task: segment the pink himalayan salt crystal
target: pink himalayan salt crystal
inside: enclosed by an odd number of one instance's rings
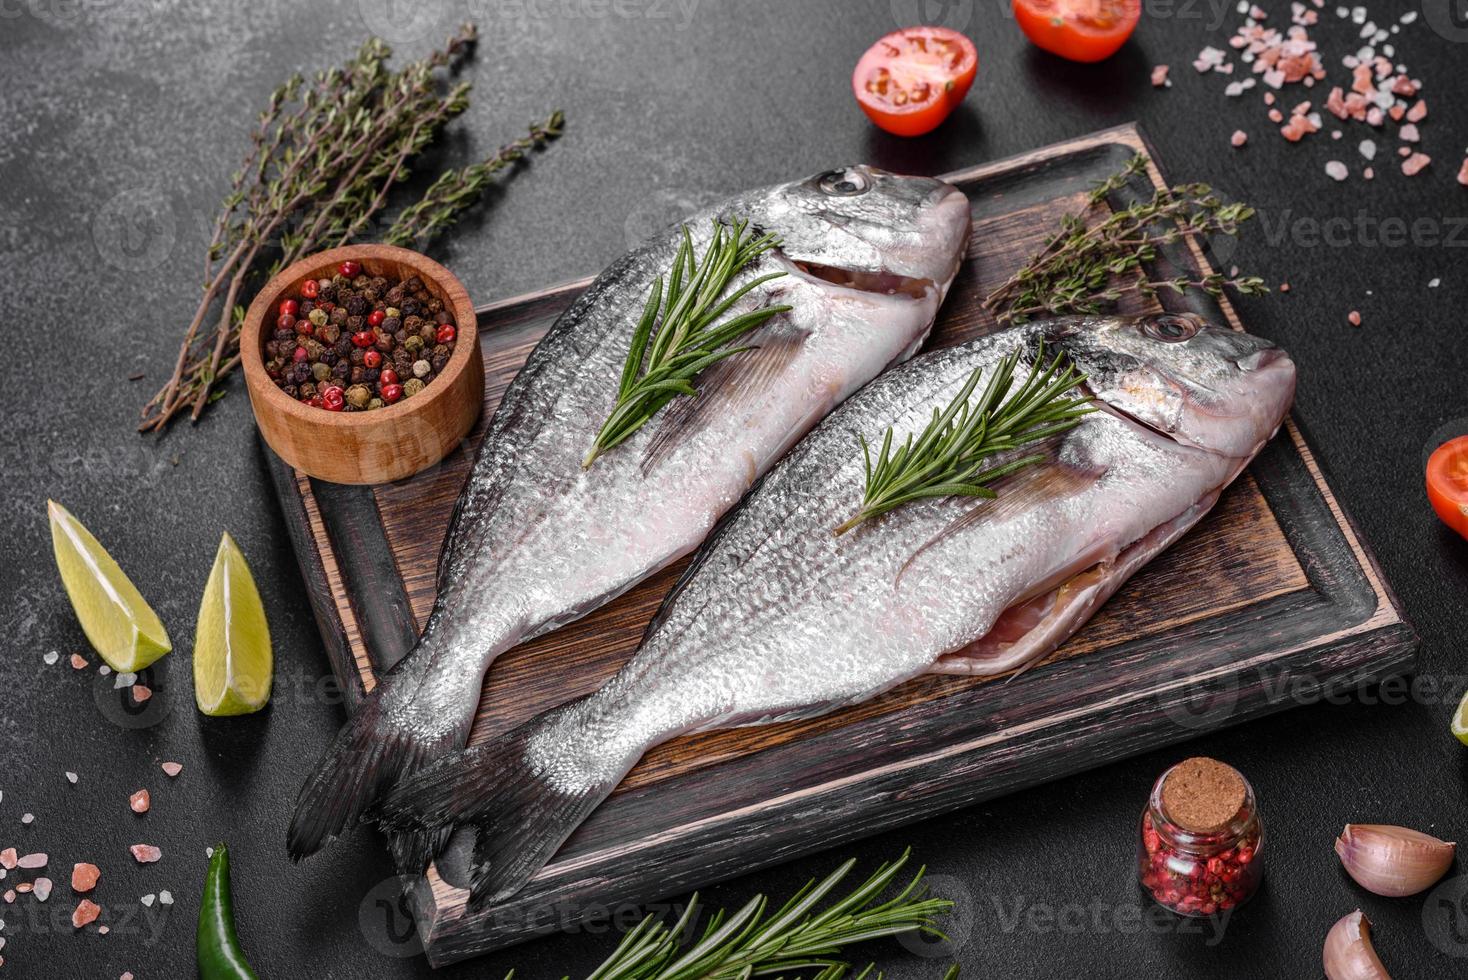
[[[1268,113],[1268,118],[1273,122],[1277,124],[1283,122],[1283,113],[1277,108],[1271,108]]]
[[[75,929],[80,929],[93,922],[100,916],[101,908],[89,900],[84,899],[78,905],[72,916],[72,924]]]
[[[1406,109],[1402,104],[1397,103],[1388,108],[1388,116],[1394,121],[1401,121],[1405,115]]]
[[[1236,130],[1232,135],[1230,140],[1232,147],[1242,147],[1247,143],[1248,137],[1247,133],[1241,130]],[[1468,161],[1465,161],[1465,167],[1468,167]]]
[[[1464,186],[1468,186],[1468,158],[1465,158],[1462,166],[1457,176],[1457,181]]]
[[[53,882],[48,877],[38,877],[35,881],[33,887],[33,893],[38,901],[43,902],[48,901],[53,889]]]
[[[1420,138],[1418,129],[1414,124],[1406,123],[1399,128],[1399,138],[1407,142],[1418,142]]]
[[[19,858],[17,862],[17,866],[22,869],[36,869],[45,867],[48,861],[48,855],[43,852],[38,852],[25,855]]]
[[[120,976],[119,980],[134,980],[134,975],[130,971],[124,973]]]
[[[1402,164],[1402,170],[1405,175],[1410,176],[1414,176],[1431,163],[1431,158],[1427,155],[1419,152],[1411,154]]]
[[[1420,122],[1427,114],[1427,106],[1425,100],[1420,99],[1406,112],[1406,117],[1408,121],[1413,123]]]
[[[1275,104],[1276,98],[1273,93],[1265,93],[1264,98],[1265,105],[1271,106]]]
[[[80,670],[88,667],[88,662],[85,658],[78,654],[73,654],[70,658],[70,664],[74,670]]]
[[[1325,171],[1328,176],[1337,181],[1344,181],[1348,175],[1348,169],[1344,163],[1336,160],[1331,160],[1325,166]]]
[[[147,701],[152,697],[152,692],[150,688],[141,684],[137,684],[132,687],[131,691],[133,699],[135,703],[142,703]]]
[[[18,858],[16,849],[12,847],[0,851],[0,867],[9,870],[13,870],[16,866]]]
[[[13,904],[16,897],[16,892],[12,889],[6,891],[2,897],[7,904]]]
[[[181,772],[183,768],[182,764],[175,762],[162,762],[161,767],[165,774],[172,778],[177,777]]]
[[[129,847],[130,852],[137,862],[141,864],[154,863],[161,859],[162,853],[158,847],[145,844],[136,844]]]
[[[76,893],[85,893],[91,891],[97,883],[100,877],[100,871],[97,866],[87,863],[76,863],[72,872],[71,887]]]
[[[1357,311],[1353,310],[1349,312],[1347,319],[1354,326],[1360,326],[1362,319],[1360,313]]]
[[[150,794],[148,790],[142,789],[131,795],[129,802],[130,809],[135,813],[139,814],[143,814],[148,812],[150,808]]]
[[[1363,171],[1363,179],[1370,180],[1374,179],[1374,168],[1367,166]]]
[[[1167,84],[1168,74],[1170,69],[1168,65],[1164,64],[1160,64],[1153,68],[1151,74],[1151,84],[1155,87],[1163,87]]]

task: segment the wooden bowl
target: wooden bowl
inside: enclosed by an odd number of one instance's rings
[[[301,259],[279,273],[262,288],[247,311],[241,334],[242,363],[256,423],[269,446],[293,467],[315,478],[342,484],[379,484],[403,479],[438,462],[466,436],[482,409],[485,379],[474,308],[464,287],[447,268],[419,253],[394,246],[364,244],[331,249]],[[332,412],[297,401],[280,390],[265,370],[264,347],[274,331],[278,302],[298,295],[304,280],[331,277],[345,260],[357,261],[367,275],[384,275],[401,280],[417,274],[430,294],[441,300],[454,316],[457,334],[454,351],[444,370],[416,395],[380,409],[356,412]]]

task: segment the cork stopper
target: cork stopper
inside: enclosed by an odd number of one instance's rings
[[[1239,812],[1246,799],[1245,784],[1241,775],[1232,767],[1208,757],[1194,757],[1185,760],[1173,768],[1166,777],[1161,794],[1162,810],[1168,820],[1187,831],[1195,833],[1207,833],[1222,829]]]

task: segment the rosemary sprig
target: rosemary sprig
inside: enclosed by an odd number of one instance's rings
[[[882,937],[920,932],[944,940],[934,921],[953,907],[950,901],[926,896],[922,868],[893,899],[878,900],[909,859],[907,851],[896,861],[884,864],[865,883],[819,912],[817,908],[853,868],[855,860],[848,860],[819,883],[811,881],[771,916],[765,896],[757,895],[730,917],[718,911],[695,943],[684,940],[698,911],[697,895],[671,928],[651,915],[626,935],[614,953],[588,976],[587,980],[742,980],[755,976],[809,976],[821,980],[839,980],[852,966],[840,957],[844,947]],[[869,966],[853,979],[866,978],[873,969]]]
[[[840,536],[863,522],[917,499],[955,495],[994,498],[996,494],[987,484],[1045,458],[1035,453],[990,466],[990,457],[1017,450],[1074,427],[1081,417],[1093,411],[1087,398],[1068,395],[1086,379],[1058,355],[1046,365],[1043,346],[1023,383],[1012,387],[1019,351],[1009,354],[998,363],[977,403],[968,401],[981,378],[982,368],[976,369],[944,410],[934,409],[932,419],[915,441],[910,433],[902,446],[893,451],[893,429],[887,428],[875,465],[866,438],[859,437],[864,457],[866,484],[862,504],[854,516],[834,530]]]
[[[753,289],[786,273],[774,272],[754,278],[725,297],[729,284],[751,261],[780,244],[774,234],[745,235],[748,221],[736,218],[729,226],[715,219],[712,237],[700,262],[695,260],[693,243],[686,225],[669,274],[656,278],[632,338],[614,404],[582,464],[588,468],[601,455],[627,439],[676,396],[698,396],[692,380],[708,366],[752,348],[727,346],[774,316],[791,308],[785,305],[766,306],[717,322],[736,302]]]
[[[238,365],[241,297],[247,283],[259,275],[267,276],[312,251],[372,237],[372,224],[389,204],[392,191],[410,175],[409,164],[435,140],[445,125],[468,107],[469,84],[440,87],[439,72],[456,68],[472,50],[478,33],[467,23],[438,51],[395,72],[387,68],[391,50],[381,39],[370,38],[346,64],[306,79],[296,74],[274,91],[251,133],[250,148],[240,168],[233,175],[206,253],[203,290],[166,383],[143,408],[139,431],[162,431],[177,415],[188,412],[195,421],[219,393],[213,386]],[[528,137],[507,146],[482,163],[446,175],[430,188],[428,206],[406,210],[388,232],[393,241],[420,242],[443,228],[475,200],[492,175],[561,132],[559,112],[547,124],[533,126]],[[213,330],[202,329],[212,313],[217,317]]]
[[[1070,313],[1098,313],[1132,290],[1150,298],[1165,289],[1180,293],[1195,287],[1217,297],[1229,286],[1246,295],[1268,292],[1260,277],[1216,274],[1153,280],[1146,268],[1157,259],[1159,247],[1190,237],[1218,233],[1236,236],[1241,223],[1254,216],[1254,209],[1243,203],[1223,203],[1206,183],[1192,183],[1156,190],[1151,198],[1096,219],[1109,196],[1147,168],[1148,157],[1138,154],[1123,169],[1094,187],[1081,214],[1063,216],[1061,232],[1021,269],[987,296],[983,305],[1002,322],[1022,322],[1035,316]]]

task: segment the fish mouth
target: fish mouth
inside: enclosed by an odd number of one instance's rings
[[[884,270],[873,271],[848,269],[795,259],[789,259],[794,268],[808,278],[861,292],[893,296],[904,295],[920,300],[939,287],[933,279],[923,277],[911,277]]]

